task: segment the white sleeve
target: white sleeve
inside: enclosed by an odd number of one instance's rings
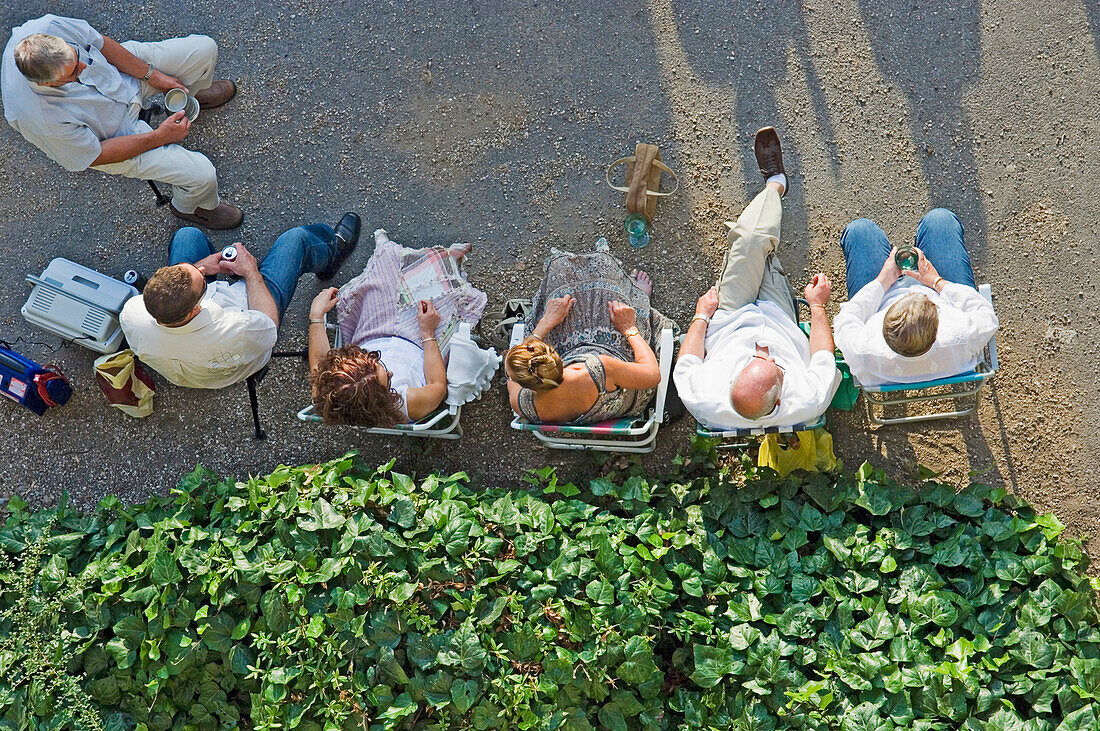
[[[811,418],[815,418],[826,411],[842,380],[842,375],[837,367],[834,354],[827,351],[817,351],[811,355],[807,371],[807,376],[817,398],[817,404],[819,408]]]
[[[680,357],[674,368],[673,374],[678,396],[687,408],[694,414],[698,413],[698,407],[705,402],[705,396],[702,392],[703,360],[695,355],[687,354]]]
[[[976,290],[966,285],[947,282],[940,294],[946,302],[960,311],[966,320],[967,341],[972,353],[980,351],[990,339],[999,327],[999,321],[991,304]]]
[[[863,330],[867,320],[876,313],[886,292],[877,280],[873,280],[862,288],[847,302],[842,304],[833,322],[834,339],[842,352],[858,352],[858,346],[865,340]]]

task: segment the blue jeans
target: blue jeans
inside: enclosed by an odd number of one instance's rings
[[[915,242],[941,276],[948,281],[976,287],[970,260],[963,243],[964,228],[955,213],[943,208],[937,208],[925,215],[918,225]],[[892,248],[882,228],[867,219],[857,219],[848,224],[841,237],[840,243],[845,257],[847,289],[849,298],[878,276]]]
[[[332,228],[324,224],[311,224],[286,231],[280,235],[259,265],[259,270],[276,304],[281,321],[294,293],[298,280],[304,273],[321,271],[333,261],[338,252],[337,239]],[[203,232],[193,227],[183,227],[176,232],[170,245],[169,266],[184,263],[195,263],[215,252],[213,245]]]

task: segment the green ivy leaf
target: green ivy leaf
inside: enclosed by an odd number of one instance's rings
[[[947,596],[941,592],[932,592],[909,599],[909,618],[918,625],[932,623],[943,628],[953,625],[958,620],[958,611]]]
[[[415,523],[416,517],[416,513],[414,504],[412,500],[406,497],[399,497],[392,505],[388,520],[404,528],[409,528]]]
[[[455,680],[451,688],[451,697],[457,710],[461,714],[465,714],[473,705],[476,698],[479,687],[478,681],[472,680],[465,681]]]
[[[598,604],[605,605],[609,605],[613,603],[615,599],[614,587],[604,578],[599,579],[589,582],[585,589],[586,596],[590,599]]]
[[[717,685],[725,675],[733,672],[735,657],[730,649],[697,644],[693,649],[695,669],[690,677],[693,682],[704,688],[711,688]]]

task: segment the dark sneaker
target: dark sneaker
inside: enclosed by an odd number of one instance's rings
[[[361,229],[361,217],[352,211],[344,215],[334,229],[337,240],[338,250],[334,259],[326,268],[316,274],[317,278],[322,281],[327,281],[333,278],[342,264],[355,249],[359,240]]]

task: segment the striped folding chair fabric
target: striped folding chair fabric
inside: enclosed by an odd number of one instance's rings
[[[391,427],[362,427],[350,425],[334,425],[343,428],[354,429],[366,434],[392,436],[405,436],[454,440],[462,437],[461,419],[461,406],[443,404],[443,406],[419,421],[407,424],[398,424]],[[314,406],[311,404],[297,413],[297,419],[307,423],[323,423],[322,418],[317,414]],[[342,338],[339,328],[335,328],[334,347],[342,347]],[[468,324],[464,323],[460,327],[469,328]],[[330,327],[326,321],[326,330]]]
[[[881,425],[917,422],[966,416],[976,412],[985,383],[992,379],[999,366],[995,334],[986,346],[982,361],[975,369],[949,377],[922,382],[873,386],[860,385],[865,401],[869,421]],[[974,400],[967,406],[937,410],[932,413],[887,417],[886,408],[899,406],[905,409],[910,404],[924,402],[935,404],[970,398]],[[992,305],[991,284],[979,285],[980,294]]]
[[[716,438],[724,440],[718,445],[718,449],[732,449],[747,448],[753,445],[756,438],[775,433],[790,433],[802,431],[807,431],[824,427],[827,418],[823,414],[814,421],[788,426],[777,426],[727,429],[723,430],[711,429],[698,423],[696,432],[698,436],[709,438]]]
[[[674,346],[673,330],[665,327],[661,334],[657,356],[661,376],[653,406],[641,417],[611,420],[591,425],[562,425],[531,423],[517,415],[511,423],[513,429],[530,432],[541,442],[553,449],[603,451],[625,453],[649,453],[655,449],[657,432],[664,419],[665,403],[671,371]],[[524,327],[521,322],[513,326],[510,346],[520,343],[524,337]]]

